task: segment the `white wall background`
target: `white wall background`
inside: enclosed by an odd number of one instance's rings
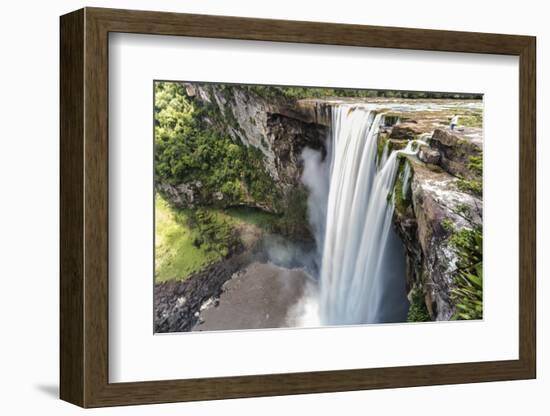
[[[529,0],[519,2],[464,0],[457,2],[394,0],[390,2],[363,2],[348,0],[333,2],[317,0],[280,0],[269,2],[238,0],[192,0],[184,1],[166,0],[82,1],[54,0],[46,2],[19,0],[15,2],[3,2],[0,8],[0,100],[2,127],[0,135],[0,188],[3,194],[0,209],[0,275],[2,279],[0,298],[1,341],[0,346],[0,409],[2,414],[45,414],[66,415],[79,414],[82,410],[58,400],[58,152],[58,60],[58,16],[83,6],[96,6],[303,20],[536,35],[538,39],[538,223],[538,333],[539,359],[537,380],[345,393],[296,396],[92,410],[87,414],[120,415],[165,415],[255,414],[270,415],[295,414],[302,412],[331,415],[350,410],[362,414],[454,415],[475,414],[514,415],[518,414],[545,415],[550,411],[550,363],[545,354],[550,331],[546,322],[549,309],[542,304],[550,299],[550,286],[543,281],[549,267],[543,244],[548,245],[549,221],[543,221],[542,212],[550,210],[550,201],[544,189],[550,170],[542,165],[550,156],[550,145],[544,140],[542,124],[545,114],[544,102],[550,102],[550,90],[544,76],[550,69],[543,66],[550,55],[550,34],[544,2]]]

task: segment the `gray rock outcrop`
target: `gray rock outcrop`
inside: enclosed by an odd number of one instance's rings
[[[451,296],[458,257],[450,240],[453,233],[465,227],[470,228],[482,226],[482,201],[480,196],[464,190],[460,186],[460,177],[481,180],[479,171],[473,170],[469,167],[469,156],[481,157],[481,149],[478,144],[443,130],[435,129],[429,146],[421,146],[417,156],[407,156],[404,163],[408,164],[411,173],[405,203],[395,208],[394,225],[405,246],[407,270],[407,286],[411,289],[421,287],[429,313],[434,320],[449,320],[456,312]]]

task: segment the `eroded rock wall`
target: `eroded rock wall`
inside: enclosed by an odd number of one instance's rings
[[[305,146],[325,152],[325,143],[328,135],[330,122],[330,105],[306,100],[293,100],[282,97],[272,97],[266,98],[244,87],[212,84],[184,83],[187,95],[202,107],[208,110],[203,122],[219,132],[230,136],[235,143],[256,148],[263,154],[265,168],[271,177],[281,196],[281,206],[258,206],[258,208],[273,212],[285,211],[289,203],[287,199],[290,193],[303,186],[300,179],[302,168],[301,153]],[[191,201],[196,194],[192,191],[196,184],[182,184],[178,186],[170,186],[168,193],[180,202]],[[251,206],[255,201],[249,201]]]
[[[436,129],[427,146],[422,146],[417,156],[407,156],[403,162],[409,165],[410,173],[409,183],[400,185],[408,190],[401,204],[397,204],[394,217],[394,225],[404,244],[406,252],[407,276],[407,285],[410,291],[417,290],[422,291],[430,316],[435,320],[449,320],[455,314],[455,306],[451,298],[451,292],[454,285],[454,276],[457,266],[457,254],[451,242],[452,234],[465,227],[470,228],[482,225],[482,196],[462,188],[464,178],[481,181],[481,173],[468,165],[471,156],[479,157],[483,154],[479,143],[443,130]]]

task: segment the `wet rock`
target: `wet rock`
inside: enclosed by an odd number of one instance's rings
[[[296,102],[296,110],[293,114],[293,118],[299,119],[307,123],[313,123],[325,126],[326,127],[330,127],[332,122],[332,117],[331,104],[317,100],[313,100],[303,99]],[[282,111],[283,114],[286,111]]]
[[[455,312],[455,307],[451,299],[451,291],[454,285],[453,278],[458,257],[450,241],[452,233],[465,227],[469,228],[482,224],[482,199],[460,191],[456,185],[458,180],[442,169],[434,168],[410,157],[409,162],[412,170],[410,205],[407,210],[401,210],[394,215],[394,225],[404,244],[406,252],[407,284],[409,291],[415,285],[422,288],[426,296],[428,310],[434,320],[449,320]]]
[[[421,146],[418,153],[418,158],[422,161],[429,164],[433,164],[435,165],[439,164],[441,157],[441,155],[439,151],[428,146]]]
[[[406,123],[398,124],[392,127],[390,138],[393,139],[397,139],[404,140],[402,139],[410,140],[414,139],[420,134],[425,131],[416,124],[417,123],[411,122]]]
[[[399,150],[404,149],[407,145],[409,141],[410,140],[402,139],[389,139],[388,142],[391,150]]]
[[[454,133],[441,129],[436,129],[430,141],[430,146],[438,151],[441,156],[439,164],[448,172],[455,176],[460,176],[469,179],[480,179],[480,172],[470,169],[471,157],[478,157],[482,155],[482,148],[479,141],[473,140],[468,137]]]

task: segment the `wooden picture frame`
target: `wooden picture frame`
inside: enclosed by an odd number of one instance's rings
[[[534,37],[522,36],[275,20],[91,8],[86,8],[61,16],[60,58],[61,72],[60,110],[61,159],[60,176],[60,395],[62,399],[83,407],[92,407],[343,391],[536,378],[536,298],[535,294],[536,238],[536,41]],[[519,359],[515,360],[281,374],[126,383],[108,383],[108,123],[108,36],[110,32],[305,43],[509,55],[518,56],[520,69],[519,92],[520,148],[519,222]]]

